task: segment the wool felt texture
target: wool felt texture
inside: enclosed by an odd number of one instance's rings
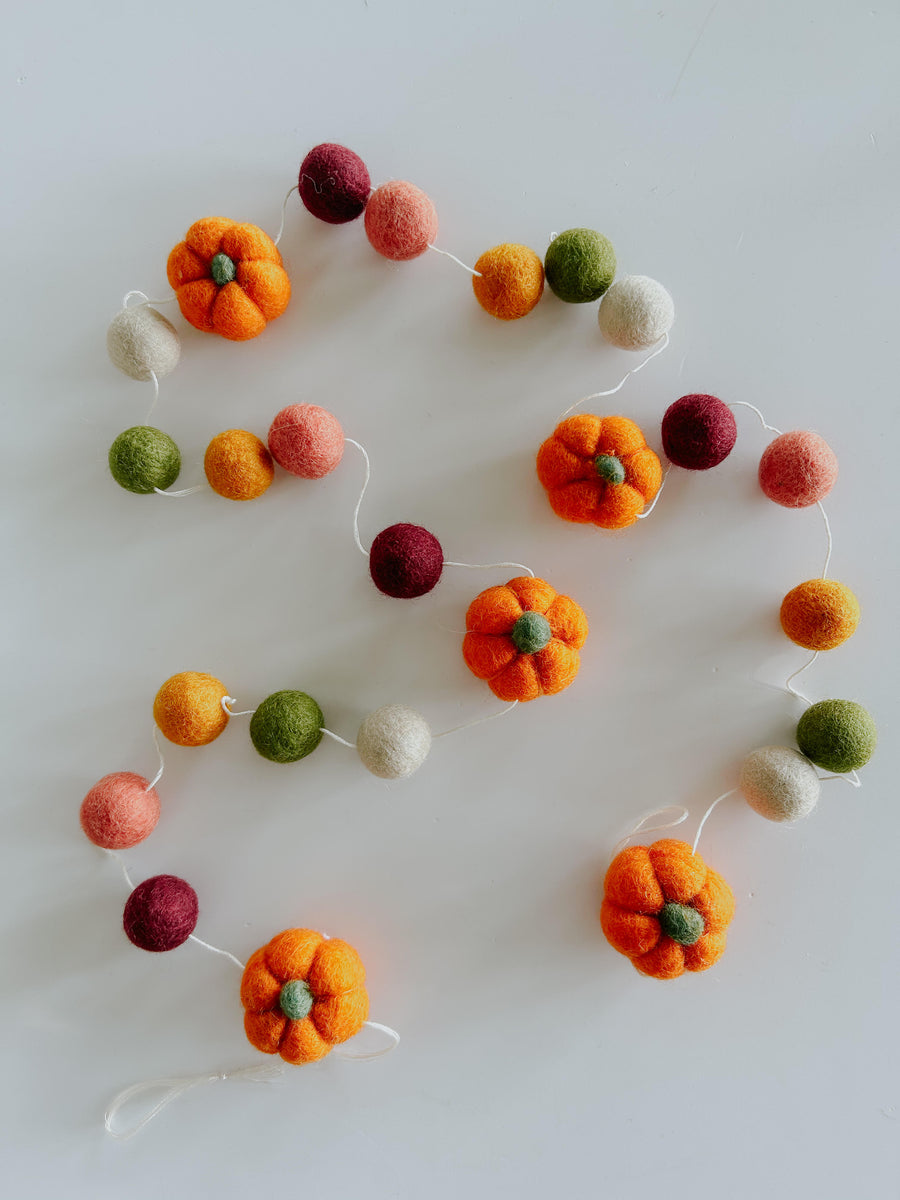
[[[356,950],[339,939],[327,939],[310,929],[289,929],[279,934],[250,956],[242,978],[240,996],[244,1012],[245,1031],[250,1043],[265,1054],[278,1054],[287,1062],[298,1065],[323,1058],[333,1047],[357,1034],[368,1017],[368,996],[364,986],[365,970]],[[303,993],[299,987],[284,993],[285,986],[305,982],[311,1002],[306,1016],[295,1018],[287,1011]]]
[[[262,441],[249,431],[232,429],[216,435],[208,445],[204,459],[204,470],[211,488],[220,495],[231,500],[239,501],[255,499],[264,493],[270,485],[274,476],[274,467],[271,455]]]
[[[800,751],[820,768],[837,773],[845,773],[859,769],[869,761],[877,745],[877,729],[871,714],[860,704],[847,700],[834,699],[821,701],[810,706],[801,717],[797,727],[796,736]]]
[[[430,592],[440,580],[443,566],[443,550],[437,538],[423,527],[407,523],[400,523],[389,527],[379,533],[373,541],[369,554],[370,575],[377,588],[386,595],[397,598],[415,598]]]
[[[809,815],[818,801],[821,787],[819,778],[811,762],[796,749],[780,746],[767,746],[755,750],[744,759],[740,771],[739,787],[749,805],[760,815],[769,820],[793,822]]]
[[[267,697],[257,708],[251,718],[249,731],[252,743],[260,755],[275,763],[289,763],[298,761],[312,752],[322,740],[323,713],[317,702],[306,693],[296,690],[281,690]]]
[[[731,888],[687,843],[665,838],[650,845],[628,847],[615,856],[606,873],[600,918],[603,931],[612,948],[629,957],[638,971],[659,979],[676,978],[686,971],[704,971],[718,961],[725,949],[727,928],[733,918],[735,903]]]
[[[682,397],[669,406],[664,415],[661,429],[663,448],[666,455],[673,464],[688,470],[706,470],[716,466],[729,456],[736,442],[737,426],[733,413],[718,397],[706,394],[689,394]]]
[[[599,328],[604,339],[620,349],[635,351],[651,347],[670,331],[675,319],[674,303],[670,294],[664,286],[652,278],[641,275],[627,275],[612,283],[603,296],[598,313]]]
[[[212,743],[227,726],[229,718],[221,703],[228,691],[221,682],[208,674],[193,672],[183,672],[173,676],[164,683],[158,692],[153,705],[154,720],[162,733],[170,741],[181,746],[198,746]]]
[[[501,320],[515,320],[527,315],[541,299],[544,287],[544,270],[540,258],[530,248],[517,244],[502,244],[483,253],[475,263],[475,271],[479,273],[471,278],[476,300],[487,313]]]
[[[431,749],[432,735],[429,725],[418,712],[402,704],[391,704],[380,707],[364,719],[357,732],[356,746],[361,762],[372,774],[385,779],[397,779],[409,777],[423,764]]]
[[[256,337],[287,308],[291,293],[290,282],[277,247],[265,232],[254,225],[237,223],[226,218],[210,217],[193,223],[183,240],[170,252],[167,265],[167,278],[175,293],[182,314],[189,323],[201,331],[216,333],[229,340],[242,341]]]
[[[799,584],[786,595],[780,608],[780,619],[783,630],[790,639],[804,648],[820,651],[834,648],[852,636],[858,626],[860,611],[858,600],[850,589],[837,581],[826,579],[815,579]]]
[[[395,261],[407,261],[421,256],[435,240],[438,228],[437,214],[431,199],[413,184],[403,181],[391,181],[377,188],[370,196],[365,211],[365,229],[369,242],[380,255]]]
[[[123,926],[130,941],[141,949],[154,952],[164,952],[174,949],[186,941],[196,926],[198,915],[198,900],[195,890],[180,877],[162,874],[149,878],[136,887],[126,902],[123,918]]]
[[[306,209],[315,217],[330,224],[342,224],[358,218],[365,208],[371,188],[370,175],[364,163],[354,152],[339,144],[323,143],[314,147],[304,158],[299,171],[299,194]]]
[[[558,234],[550,244],[545,256],[544,267],[547,284],[558,298],[569,303],[584,303],[599,299],[612,283],[615,276],[616,258],[612,245],[604,235],[587,228],[574,228]]]
[[[111,445],[108,457],[109,469],[115,481],[124,489],[137,494],[152,494],[156,488],[164,490],[172,485],[178,477],[181,467],[181,455],[176,443],[166,434],[156,428],[148,426],[136,426],[122,432]]]
[[[86,794],[80,807],[80,822],[85,835],[96,845],[106,849],[116,850],[130,848],[140,843],[154,830],[160,815],[160,802],[158,794],[145,778],[132,772],[116,772],[104,776]]]
[[[313,404],[295,404],[286,407],[276,414],[268,433],[268,447],[275,461],[284,469],[302,478],[318,479],[333,471],[342,459],[345,443],[342,427],[335,417],[325,409]]]
[[[146,304],[121,310],[114,318],[107,330],[107,349],[110,360],[118,369],[135,380],[149,381],[153,372],[159,380],[171,373],[179,363],[181,344],[174,326],[160,313]]]
[[[466,615],[466,633],[462,646],[464,661],[476,677],[485,680],[497,698],[506,701],[530,701],[542,695],[554,695],[572,684],[580,668],[580,651],[588,636],[588,621],[581,607],[567,596],[560,595],[544,580],[522,576],[512,579],[506,585],[487,588],[472,601]],[[519,622],[533,623],[532,613],[542,617],[550,629],[552,638],[535,652],[520,649],[520,644],[527,644]]]
[[[831,490],[838,476],[838,459],[825,440],[815,433],[804,431],[791,431],[778,436],[765,450],[759,464],[759,483],[764,493],[775,502],[789,508],[807,507],[821,501]]]
[[[555,513],[566,520],[578,523],[591,523],[604,529],[620,529],[631,525],[659,490],[662,480],[662,469],[658,456],[647,446],[643,433],[635,423],[621,416],[603,417],[587,414],[578,414],[562,421],[537,453],[537,473]],[[614,475],[623,482],[610,482],[611,457],[623,468]]]

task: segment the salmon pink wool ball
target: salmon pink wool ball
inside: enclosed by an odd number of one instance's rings
[[[318,479],[333,471],[341,461],[344,450],[344,435],[341,425],[331,413],[317,405],[307,404],[296,404],[285,407],[277,414],[269,430],[268,447],[274,459],[282,468],[302,478]]]
[[[407,261],[421,256],[435,239],[438,227],[437,213],[430,198],[413,184],[403,181],[392,181],[382,185],[372,193],[365,210],[365,230],[370,243],[379,254],[394,261]]]
[[[83,800],[80,811],[81,826],[88,839],[96,845],[106,849],[115,850],[131,848],[145,839],[155,829],[160,813],[160,802],[158,794],[141,775],[130,772],[117,772],[106,775],[91,788]]]
[[[815,433],[803,431],[793,431],[779,435],[764,451],[759,466],[759,480],[762,490],[771,500],[785,507],[797,508],[811,506],[823,499],[832,489],[838,474],[838,460],[826,441]]]

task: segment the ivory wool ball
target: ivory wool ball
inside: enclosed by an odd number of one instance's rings
[[[228,693],[222,682],[207,674],[194,672],[182,672],[168,679],[159,690],[153,705],[154,720],[162,733],[170,741],[181,746],[198,746],[211,743],[222,733],[228,723],[229,717],[221,702]]]
[[[796,735],[801,752],[814,763],[823,769],[841,774],[860,769],[870,760],[877,743],[877,729],[871,714],[861,705],[853,701],[834,699],[821,701],[810,706],[799,720]]]
[[[302,691],[287,689],[272,694],[260,704],[251,717],[249,730],[252,743],[261,756],[275,763],[290,763],[298,761],[310,754],[321,743],[324,718],[321,708],[312,697]]]
[[[146,304],[121,310],[114,318],[107,330],[107,349],[110,360],[118,369],[135,380],[149,381],[153,372],[159,380],[171,373],[179,362],[181,349],[180,340],[175,327],[160,313]]]
[[[371,245],[382,256],[395,261],[407,261],[421,256],[435,239],[438,228],[437,214],[431,199],[413,184],[403,181],[391,181],[377,188],[371,195],[366,206],[364,222],[366,234]]]
[[[364,719],[357,734],[357,749],[361,762],[372,774],[385,779],[405,778],[413,774],[423,763],[430,752],[432,737],[429,725],[420,714],[405,705],[392,704],[380,707]]]
[[[198,900],[195,890],[184,880],[172,875],[157,875],[144,881],[136,887],[127,900],[123,916],[123,926],[130,941],[139,948],[153,952],[169,951],[184,943],[193,932],[198,919]]]
[[[795,821],[808,815],[815,808],[820,792],[820,781],[812,763],[796,749],[780,746],[766,746],[754,751],[745,758],[741,768],[739,787],[749,805],[760,815],[772,821]]]
[[[83,831],[90,841],[100,847],[113,850],[128,849],[142,842],[154,830],[160,815],[160,802],[158,794],[145,778],[132,772],[116,772],[104,776],[86,793],[80,809],[80,820]]]
[[[299,170],[299,194],[304,205],[314,217],[331,224],[342,224],[358,218],[365,208],[371,187],[369,172],[361,159],[354,152],[339,144],[324,143],[314,147],[305,157]]]
[[[635,351],[651,347],[668,333],[674,323],[675,313],[672,297],[665,287],[654,279],[640,275],[627,275],[612,283],[602,298],[598,313],[598,321],[601,333],[606,340],[618,348]]]
[[[515,320],[527,315],[541,299],[544,286],[544,270],[540,258],[530,248],[517,244],[502,244],[484,252],[475,263],[476,274],[472,278],[473,290],[478,302],[487,313],[501,320]]]
[[[267,490],[274,476],[274,468],[272,458],[264,443],[251,432],[244,430],[228,430],[213,437],[206,451],[204,461],[204,470],[211,488],[220,495],[231,500],[242,501],[257,498]]]
[[[838,459],[826,441],[817,434],[806,431],[793,431],[779,435],[767,448],[760,459],[758,476],[761,489],[774,502],[789,508],[807,507],[821,501],[831,490],[838,476]]]
[[[181,456],[177,445],[168,435],[151,426],[136,426],[124,431],[114,441],[109,449],[108,460],[110,472],[119,486],[136,494],[152,494],[156,488],[163,490],[169,487],[177,480],[181,467]]]
[[[860,611],[858,600],[851,590],[837,581],[826,579],[813,579],[800,584],[786,595],[780,608],[780,620],[784,632],[795,643],[810,650],[821,651],[834,648],[852,636],[858,626]]]
[[[558,234],[550,244],[545,256],[544,266],[547,284],[559,299],[571,303],[584,303],[599,299],[612,283],[615,276],[616,258],[612,245],[606,237],[590,228],[574,228]]]
[[[302,478],[315,479],[323,477],[335,469],[342,459],[345,443],[342,427],[335,417],[325,409],[313,404],[295,404],[283,408],[274,419],[268,432],[268,447],[275,461],[284,469]]]

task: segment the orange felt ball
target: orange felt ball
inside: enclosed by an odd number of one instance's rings
[[[154,720],[165,737],[176,744],[184,746],[200,746],[214,741],[225,729],[229,718],[222,704],[222,699],[228,695],[227,690],[221,682],[208,674],[193,672],[183,672],[168,679],[159,690],[153,705]]]
[[[805,648],[817,651],[832,649],[847,640],[856,630],[860,616],[860,606],[854,593],[842,583],[827,579],[814,579],[802,583],[790,591],[783,600],[780,611],[781,625],[786,635],[795,643]]]
[[[364,220],[366,234],[370,243],[379,254],[394,261],[407,261],[421,256],[437,236],[438,222],[436,211],[430,198],[413,184],[403,181],[391,181],[377,188],[371,195],[366,206]]]
[[[211,488],[225,498],[238,501],[254,499],[263,494],[272,482],[274,471],[272,458],[264,443],[253,434],[245,430],[227,430],[213,438],[206,451],[204,462],[204,470]]]
[[[479,274],[472,279],[474,293],[478,302],[485,311],[501,320],[515,320],[528,314],[541,298],[544,286],[544,269],[540,258],[530,248],[516,244],[502,244],[483,253],[476,262],[475,269]]]
[[[160,813],[160,802],[158,794],[145,778],[132,772],[116,772],[105,776],[92,787],[83,800],[80,811],[81,826],[85,834],[94,845],[113,850],[131,848],[145,839],[155,829]]]

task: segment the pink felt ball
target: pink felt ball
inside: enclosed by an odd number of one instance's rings
[[[824,498],[834,485],[838,474],[838,460],[828,444],[817,434],[804,431],[793,431],[779,435],[764,451],[759,466],[759,483],[764,493],[775,502],[788,508],[797,508],[811,506]]]
[[[295,404],[283,408],[274,419],[268,433],[268,448],[277,463],[292,474],[309,479],[319,479],[334,470],[340,462],[344,451],[344,435],[340,424],[332,414],[319,406],[308,404]]]
[[[117,772],[105,776],[92,787],[83,800],[80,811],[81,826],[89,840],[99,847],[114,850],[130,848],[144,840],[155,829],[160,813],[160,802],[158,794],[141,775],[129,772]]]
[[[411,260],[424,253],[437,236],[438,220],[433,203],[425,193],[410,183],[402,181],[391,181],[377,188],[369,198],[364,219],[366,234],[373,248],[386,258],[397,261]]]

